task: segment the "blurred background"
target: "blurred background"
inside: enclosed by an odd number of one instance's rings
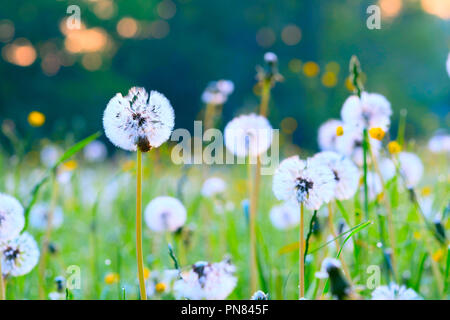
[[[102,128],[102,113],[109,100],[118,92],[126,94],[129,88],[136,85],[160,91],[169,98],[176,111],[176,126],[190,129],[204,107],[200,96],[210,81],[228,78],[234,82],[235,90],[224,106],[222,126],[235,115],[255,109],[259,102],[255,86],[255,67],[263,62],[263,54],[270,50],[278,55],[283,82],[276,85],[272,92],[273,99],[269,118],[273,127],[279,128],[303,148],[314,150],[317,146],[317,129],[322,122],[332,117],[339,117],[340,108],[350,91],[347,81],[349,60],[352,54],[359,56],[366,79],[365,86],[368,91],[382,93],[391,101],[394,111],[392,130],[394,137],[400,110],[408,109],[406,138],[428,138],[439,128],[447,128],[450,123],[450,82],[445,65],[450,46],[450,0],[381,0],[377,1],[337,0],[308,1],[290,0],[276,1],[144,0],[122,1],[103,0],[67,1],[39,0],[0,1],[0,122],[14,125],[18,133],[32,145],[41,138],[64,139],[68,135],[78,139]],[[366,25],[368,6],[373,4],[381,8],[381,30],[369,30]],[[67,9],[71,4],[81,8],[81,30],[69,30],[66,23]],[[34,118],[29,116],[31,111],[38,111]]]

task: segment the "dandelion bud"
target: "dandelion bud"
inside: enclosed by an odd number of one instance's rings
[[[338,126],[336,129],[336,135],[338,136],[342,136],[344,134],[344,130],[342,126]]]

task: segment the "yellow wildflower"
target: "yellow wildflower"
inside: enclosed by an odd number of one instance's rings
[[[384,138],[385,134],[384,130],[382,128],[376,127],[374,128],[369,129],[369,134],[371,138],[381,141]]]
[[[42,126],[45,122],[46,118],[44,114],[40,112],[36,111],[33,111],[29,113],[28,117],[28,121],[30,125],[34,127],[38,127]]]

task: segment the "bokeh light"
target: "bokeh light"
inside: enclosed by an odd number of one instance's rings
[[[14,36],[15,28],[13,22],[9,20],[0,20],[0,41],[3,42],[9,42]]]
[[[270,28],[268,27],[264,27],[259,29],[256,35],[256,41],[258,45],[264,48],[268,48],[272,46],[275,42],[276,38],[275,32]]]
[[[400,12],[403,6],[403,4],[402,0],[379,0],[379,5],[381,9],[382,13],[382,17],[392,18],[397,16]]]
[[[320,68],[317,63],[316,63],[312,61],[307,61],[303,66],[303,73],[308,77],[312,77],[317,76],[320,71]]]
[[[173,18],[176,12],[176,6],[174,2],[170,0],[162,0],[157,6],[157,12],[159,16],[163,19],[169,19]]]
[[[12,43],[7,45],[3,47],[2,51],[2,55],[4,59],[10,63],[20,66],[25,67],[29,66],[35,62],[37,55],[36,51],[30,41],[24,38],[19,38]]]
[[[291,24],[283,28],[281,36],[283,42],[287,45],[291,46],[295,45],[299,43],[301,39],[301,31],[299,27],[293,24]]]
[[[135,37],[138,31],[138,23],[134,18],[128,17],[124,17],[117,23],[117,27],[116,28],[119,35],[124,38],[130,38]]]
[[[450,1],[448,0],[421,0],[421,4],[424,11],[430,14],[436,15],[437,16],[443,19],[450,19]]]

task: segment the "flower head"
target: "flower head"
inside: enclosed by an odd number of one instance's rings
[[[324,123],[319,127],[318,136],[318,142],[320,149],[324,151],[329,150],[336,150],[336,139],[344,134],[343,123],[339,120],[334,119],[330,119]]]
[[[153,147],[158,147],[169,138],[174,126],[174,112],[168,99],[162,94],[156,91],[151,91],[149,95],[144,88],[132,87],[124,98],[119,92],[109,102],[104,113],[103,123],[106,135],[112,143],[121,148],[130,151],[136,151],[138,147],[143,152],[149,151]]]
[[[400,172],[405,180],[407,187],[410,188],[415,187],[420,181],[422,177],[424,169],[421,159],[415,154],[410,152],[400,152],[398,156],[400,167]]]
[[[282,204],[274,206],[270,211],[270,219],[275,228],[282,230],[291,228],[297,226],[300,220],[300,209],[297,202],[292,201],[288,201]]]
[[[29,233],[25,232],[20,235],[19,236],[0,245],[0,249],[2,268],[2,272],[4,276],[20,276],[28,273],[37,265],[39,258],[39,251],[37,243]]]
[[[229,80],[219,80],[210,82],[205,90],[202,95],[202,101],[207,104],[211,104],[218,105],[224,104],[227,100],[229,95],[234,91],[234,83]]]
[[[344,276],[342,275],[341,268],[341,263],[337,260],[333,258],[325,258],[322,263],[320,272],[316,272],[315,276],[318,278],[329,278],[330,282],[331,293],[338,299],[344,299],[351,295],[351,288]]]
[[[251,157],[255,157],[267,151],[272,142],[273,130],[268,120],[262,116],[254,114],[247,115],[242,115],[235,118],[226,125],[224,134],[225,136],[225,143],[226,147],[230,152],[239,157],[244,157],[250,155]]]
[[[349,199],[354,196],[358,188],[359,180],[359,174],[358,169],[354,163],[349,159],[344,156],[332,151],[325,151],[317,154],[311,159],[311,162],[316,162],[320,164],[324,165],[330,168],[334,175],[334,178],[336,182],[335,197],[340,200],[344,200]]]
[[[381,128],[377,127],[374,127],[369,129],[369,134],[371,138],[375,139],[380,141],[383,140],[383,139],[385,135],[385,131]]]
[[[251,300],[269,300],[269,295],[260,290],[257,291],[252,295]]]
[[[174,269],[169,269],[161,271],[156,270],[151,272],[149,279],[147,281],[147,295],[150,297],[156,294],[164,294],[172,291],[174,281],[179,277],[179,271]]]
[[[17,237],[23,228],[25,223],[24,214],[24,210],[22,206],[14,197],[4,194],[0,193],[0,242],[7,240]]]
[[[39,127],[43,125],[45,123],[45,119],[46,119],[44,114],[38,111],[33,111],[29,113],[28,117],[28,121],[31,126],[35,127]]]
[[[184,225],[187,216],[186,209],[182,203],[177,199],[172,197],[166,196],[161,196],[153,199],[147,206],[145,210],[145,220],[148,227],[154,231],[160,232],[167,231],[173,232],[180,228],[180,227]]]
[[[391,141],[390,143],[389,141],[387,148],[388,146],[388,151],[392,154],[396,154],[400,152],[401,151],[401,147],[399,143],[396,141]]]
[[[300,203],[305,203],[306,207],[312,210],[318,210],[323,203],[327,203],[333,198],[335,191],[336,183],[333,172],[326,166],[313,162],[300,160],[299,156],[292,156],[282,161],[274,174],[272,187],[275,197],[280,200],[295,200]]]
[[[201,194],[206,197],[211,197],[217,194],[223,193],[226,189],[226,183],[222,178],[216,177],[211,177],[204,181],[201,191]]]
[[[104,160],[106,158],[107,154],[107,149],[105,145],[105,144],[98,140],[95,140],[88,144],[83,150],[85,159],[90,162],[100,162]]]
[[[355,95],[350,96],[345,102],[341,110],[341,117],[344,122],[350,125],[360,127],[366,128],[379,127],[386,132],[390,125],[390,117],[392,112],[390,103],[382,94],[362,92],[361,98]]]
[[[174,290],[176,298],[179,299],[183,298],[193,300],[225,300],[234,289],[237,283],[237,279],[234,275],[235,267],[226,259],[218,263],[199,262],[195,263],[189,271],[182,273],[182,279],[176,281],[174,285]]]
[[[30,225],[36,229],[42,230],[46,230],[48,222],[49,215],[51,210],[49,205],[45,203],[37,203],[32,209],[30,213]],[[56,207],[53,209],[52,224],[52,229],[57,229],[62,225],[64,218],[63,211],[61,207]]]
[[[407,289],[404,285],[400,286],[397,284],[392,282],[388,285],[382,286],[377,287],[372,293],[372,300],[423,300],[413,289]]]

